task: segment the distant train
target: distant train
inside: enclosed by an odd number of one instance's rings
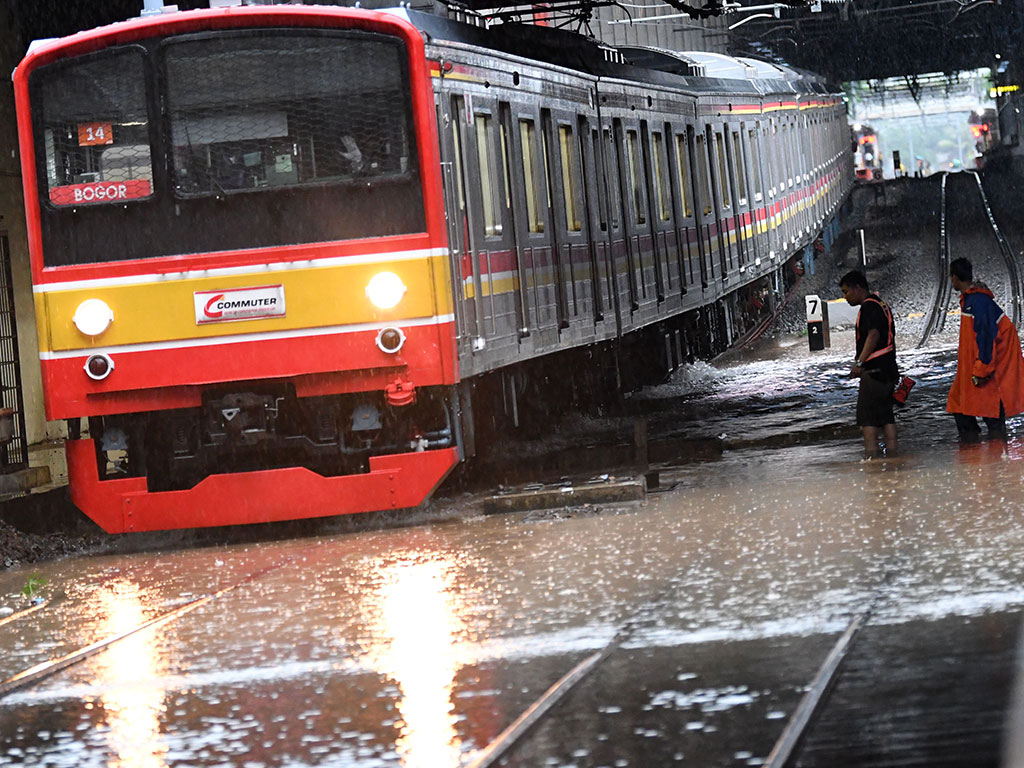
[[[853,182],[844,101],[815,78],[765,63],[714,55],[610,48],[556,29],[507,25],[484,29],[414,12],[286,5],[224,8],[152,15],[33,45],[14,77],[47,418],[68,421],[67,459],[72,500],[108,532],[250,523],[417,506],[486,434],[493,439],[520,422],[527,405],[559,409],[574,392],[618,388],[645,354],[669,367],[687,356],[717,352],[733,341],[738,293],[780,275],[786,259],[815,240]]]
[[[978,168],[983,167],[985,155],[1000,146],[999,125],[997,113],[994,107],[982,110],[972,111],[968,117],[968,121],[974,142],[974,165]]]
[[[862,181],[873,181],[881,179],[883,172],[882,159],[878,143],[878,137],[876,131],[870,126],[859,124],[855,124],[852,128],[854,139],[854,162],[856,178]]]

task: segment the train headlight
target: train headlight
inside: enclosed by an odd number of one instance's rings
[[[80,332],[88,336],[97,336],[103,333],[110,325],[114,318],[112,309],[102,300],[93,298],[83,301],[77,308],[73,317],[73,323]]]
[[[366,288],[366,295],[375,306],[381,309],[390,309],[395,307],[402,299],[407,289],[399,276],[392,272],[384,271],[373,276]]]

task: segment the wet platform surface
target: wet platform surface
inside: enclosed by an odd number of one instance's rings
[[[900,419],[902,456],[865,463],[858,435],[849,431],[856,389],[845,376],[846,340],[838,333],[832,350],[812,356],[794,343],[776,343],[728,364],[695,366],[632,401],[625,419],[570,422],[535,452],[571,450],[585,431],[623,431],[632,418],[646,418],[655,441],[715,442],[720,450],[661,466],[661,487],[639,502],[484,515],[484,495],[450,493],[419,514],[360,527],[330,520],[304,532],[231,539],[189,534],[122,538],[122,550],[0,572],[0,596],[11,607],[29,578],[39,574],[51,605],[0,630],[0,679],[223,589],[233,589],[159,629],[144,631],[48,679],[0,699],[0,765],[105,766],[329,766],[447,768],[466,764],[569,669],[628,630],[617,649],[503,759],[514,766],[761,766],[829,650],[854,614],[874,607],[802,757],[810,765],[842,765],[836,753],[861,754],[864,760],[952,759],[971,753],[986,766],[996,753],[1024,593],[1019,571],[1024,545],[1018,502],[1024,490],[1024,445],[1016,419],[1011,442],[959,447],[942,405],[952,374],[953,347],[941,346],[903,356],[904,367],[920,381]]]

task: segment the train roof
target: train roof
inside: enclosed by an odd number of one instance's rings
[[[768,62],[703,51],[675,51],[656,47],[628,46],[612,47],[589,37],[562,29],[530,24],[506,23],[483,27],[449,19],[433,14],[403,8],[390,11],[406,17],[430,42],[446,41],[486,48],[598,76],[677,85],[680,77],[692,86],[728,80],[734,89],[736,81],[757,84],[759,90],[771,92],[785,91],[826,92],[830,90],[820,77]]]
[[[449,19],[436,14],[401,7],[379,10],[406,18],[430,43],[444,41],[484,48],[601,77],[636,81],[677,87],[681,86],[698,91],[723,89],[767,93],[827,93],[833,90],[817,75],[759,60],[700,51],[676,51],[654,47],[626,46],[613,47],[589,37],[563,29],[531,24],[511,23],[497,24],[486,27]],[[29,48],[30,52],[54,39],[34,41]]]

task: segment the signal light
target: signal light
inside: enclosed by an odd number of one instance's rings
[[[375,342],[380,350],[388,354],[395,354],[401,349],[405,342],[406,338],[401,329],[393,327],[388,327],[381,330],[378,334]]]
[[[111,373],[114,368],[114,362],[108,355],[102,353],[92,355],[88,358],[85,364],[84,369],[87,375],[92,379],[98,381],[105,379]]]

